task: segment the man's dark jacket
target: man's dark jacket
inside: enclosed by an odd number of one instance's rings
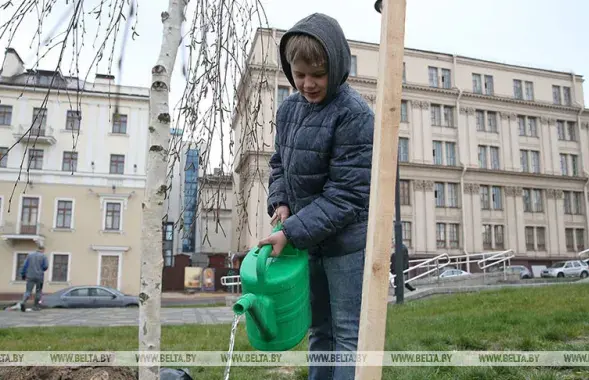
[[[297,92],[285,99],[277,111],[277,124],[275,144],[275,151],[270,161],[271,171],[269,181],[268,212],[271,216],[279,205],[288,205],[292,214],[284,223],[284,232],[291,243],[297,248],[308,249],[310,254],[330,256],[343,255],[365,249],[368,217],[374,123],[374,113],[359,93],[346,83],[350,71],[351,55],[349,46],[342,30],[337,21],[327,16],[315,13],[302,20],[284,35],[280,43],[281,63],[285,74],[291,84],[295,85],[285,54],[286,41],[294,34],[303,33],[313,36],[323,44],[328,56],[328,87],[326,99],[320,104],[311,104]]]
[[[405,270],[409,268],[409,259],[408,248],[403,244],[401,248],[401,251],[403,259],[403,270]],[[395,270],[395,251],[391,256],[390,273],[394,275],[396,275]]]

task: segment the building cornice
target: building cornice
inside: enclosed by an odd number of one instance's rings
[[[149,101],[149,95],[134,94],[110,92],[91,90],[81,88],[80,90],[74,89],[52,88],[36,86],[28,86],[21,84],[16,84],[0,83],[0,90],[8,90],[46,94],[50,89],[51,91],[50,96],[67,96],[67,93],[76,93],[78,92],[85,96],[92,97],[109,98],[114,99],[118,98],[128,100],[134,100]]]

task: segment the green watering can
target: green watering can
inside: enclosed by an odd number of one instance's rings
[[[278,257],[271,257],[272,246],[255,247],[250,250],[242,262],[240,269],[240,277],[242,288],[242,295],[234,305],[232,310],[239,315],[246,314],[246,330],[250,344],[259,351],[284,351],[292,349],[306,337],[311,321],[308,254],[307,250],[298,250],[288,243]],[[273,232],[281,230],[283,226],[279,223],[274,227]]]

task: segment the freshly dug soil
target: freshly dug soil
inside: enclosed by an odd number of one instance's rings
[[[138,380],[137,368],[121,367],[0,367],[0,380]]]

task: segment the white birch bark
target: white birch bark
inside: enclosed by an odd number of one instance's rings
[[[150,140],[147,165],[147,180],[143,207],[140,298],[139,317],[139,351],[160,351],[161,326],[160,317],[163,258],[162,251],[162,221],[166,188],[166,176],[168,148],[170,129],[169,95],[171,78],[181,37],[181,28],[185,9],[189,0],[169,0],[168,11],[161,14],[163,29],[161,48],[156,65],[152,69],[152,82],[150,90],[149,117]],[[139,366],[139,380],[159,380],[159,364],[152,367]]]

